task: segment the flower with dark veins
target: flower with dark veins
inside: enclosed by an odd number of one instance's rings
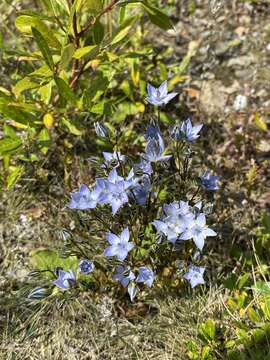
[[[167,84],[167,80],[166,80],[157,88],[156,88],[150,84],[147,85],[148,96],[147,96],[146,100],[153,105],[160,106],[165,105],[176,96],[178,95],[177,93],[173,92],[168,94]]]
[[[54,281],[53,280],[53,284],[62,289],[67,289],[74,285],[76,281],[76,277],[74,272],[72,270],[68,271],[66,271],[59,269],[58,272],[58,279]]]

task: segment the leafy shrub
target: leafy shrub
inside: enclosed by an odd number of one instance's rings
[[[0,116],[4,122],[3,137],[0,141],[0,154],[5,170],[2,176],[2,184],[10,189],[27,169],[39,173],[45,157],[52,161],[48,154],[56,154],[60,163],[68,164],[70,151],[74,146],[74,137],[94,140],[93,132],[87,130],[95,120],[113,117],[116,123],[123,122],[129,115],[144,113],[144,104],[138,100],[138,92],[145,91],[146,82],[141,73],[141,63],[155,56],[150,46],[138,50],[143,37],[143,25],[149,21],[165,30],[171,28],[171,23],[168,17],[149,1],[113,1],[91,0],[59,1],[43,0],[41,11],[23,10],[16,20],[16,27],[26,38],[25,45],[17,49],[4,48],[2,56],[4,60],[11,61],[17,56],[20,64],[20,73],[13,76],[15,83],[10,90],[6,87],[0,87]]]

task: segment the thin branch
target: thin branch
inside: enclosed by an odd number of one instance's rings
[[[98,20],[105,14],[111,11],[114,7],[120,0],[114,0],[99,13],[96,18],[92,17],[90,19],[86,25],[85,28],[81,30],[78,34],[79,38],[80,37],[86,33],[92,26],[94,26],[97,21]]]

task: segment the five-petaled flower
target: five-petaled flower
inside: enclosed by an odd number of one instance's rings
[[[129,252],[133,249],[134,245],[132,242],[129,242],[129,236],[130,238],[128,226],[127,229],[126,227],[122,232],[119,236],[118,236],[112,233],[107,233],[106,236],[107,241],[112,245],[105,249],[104,254],[106,256],[116,256],[117,260],[121,261],[125,260]]]
[[[207,190],[213,191],[217,190],[219,186],[218,185],[218,181],[220,178],[220,176],[218,176],[210,175],[212,174],[208,171],[206,171],[200,178],[203,188]]]
[[[142,267],[139,268],[139,274],[136,279],[136,282],[139,283],[143,283],[147,285],[147,287],[151,288],[154,280],[156,276],[152,269],[151,268],[142,266]]]
[[[199,267],[192,265],[191,264],[188,270],[188,271],[183,277],[190,282],[191,287],[193,288],[200,284],[204,284],[205,282],[203,278],[203,276],[205,269],[204,267]]]
[[[119,152],[114,151],[113,153],[107,152],[103,152],[103,156],[105,160],[105,162],[113,167],[117,167],[121,164],[120,163],[125,161],[125,156],[123,155]]]
[[[160,105],[165,105],[176,96],[177,96],[177,93],[173,92],[168,94],[167,85],[167,80],[166,80],[157,88],[156,88],[150,84],[147,85],[148,94],[147,101],[153,105],[162,106]]]
[[[131,270],[129,266],[123,266],[120,265],[116,266],[116,274],[113,275],[113,280],[119,281],[122,285],[122,286],[126,288],[129,284],[131,280],[132,282],[135,278],[135,276],[134,274]]]
[[[193,239],[194,242],[201,252],[204,246],[205,238],[209,236],[215,236],[217,235],[215,231],[209,228],[206,224],[206,219],[205,214],[201,213],[200,213],[189,228],[184,232],[181,234],[180,239],[182,240],[186,240]]]
[[[192,120],[188,119],[186,121],[182,123],[180,130],[180,138],[184,138],[182,139],[190,142],[194,142],[200,136],[199,133],[203,126],[203,124],[198,124],[193,126],[191,121]]]
[[[53,281],[53,284],[62,289],[67,289],[74,285],[76,281],[76,277],[74,272],[72,270],[68,271],[66,271],[59,269],[58,272],[58,276],[57,280]]]
[[[91,209],[96,207],[98,203],[102,201],[102,192],[104,188],[104,185],[102,188],[101,184],[97,184],[95,188],[91,191],[89,189],[86,185],[82,184],[78,192],[75,192],[71,193],[71,200],[68,205],[69,208],[82,210]]]
[[[92,272],[93,272],[93,269],[94,271],[95,266],[93,262],[87,259],[82,259],[84,260],[81,260],[78,266],[79,272],[83,274],[88,274]]]

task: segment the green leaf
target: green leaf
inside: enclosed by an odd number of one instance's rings
[[[73,124],[68,120],[64,118],[63,119],[62,117],[61,122],[66,128],[67,126],[67,128],[71,134],[78,136],[82,135],[82,132]]]
[[[49,47],[44,37],[43,36],[36,28],[32,27],[32,32],[34,37],[43,56],[45,61],[51,70],[55,69],[54,68],[54,65],[52,55],[50,51]]]
[[[97,45],[101,43],[104,37],[105,33],[104,28],[100,21],[96,21],[96,22],[93,28],[92,29],[94,41]]]
[[[45,64],[33,72],[28,75],[32,77],[43,78],[48,78],[53,76],[53,71],[51,70],[47,64]]]
[[[249,273],[245,273],[244,275],[240,277],[237,283],[237,288],[240,289],[243,287],[248,280],[250,276],[250,274]]]
[[[13,187],[18,181],[20,179],[24,172],[24,167],[22,166],[15,166],[17,167],[13,167],[11,172],[10,173],[7,178],[7,189],[9,189]]]
[[[214,321],[210,319],[209,318],[206,322],[201,325],[200,330],[203,336],[208,340],[214,340],[216,333],[216,329]]]
[[[48,44],[52,47],[60,50],[62,46],[54,34],[54,31],[49,28],[42,20],[36,17],[25,15],[21,15],[16,19],[15,24],[18,29],[22,32],[31,34],[32,32],[32,27],[33,27],[39,31],[46,40]]]
[[[38,139],[38,144],[42,153],[47,154],[48,151],[51,143],[50,135],[48,130],[46,129],[48,128],[43,128],[39,134]]]
[[[122,29],[116,33],[111,42],[111,45],[113,45],[119,42],[124,39],[127,35],[131,27],[131,25],[128,26],[123,29]]]
[[[70,10],[69,11],[69,6],[67,0],[50,0],[51,3],[53,8],[54,8],[54,4],[53,4],[54,2],[58,4],[60,8],[68,14],[69,14]]]
[[[159,27],[164,30],[168,30],[172,28],[173,28],[172,24],[168,16],[160,10],[154,6],[150,5],[147,1],[143,1],[142,4],[143,7],[147,13],[149,17],[151,22]]]
[[[100,0],[85,0],[83,4],[83,9],[92,15],[97,15],[102,9],[102,1]]]
[[[61,267],[65,270],[67,271],[72,269],[72,270],[76,271],[77,270],[78,262],[77,257],[73,256],[71,256],[67,258],[61,258],[57,252],[52,250],[46,249],[40,249],[42,250],[37,250],[33,252],[30,256],[30,263],[32,267],[40,270],[50,270],[53,272],[55,271],[56,267]]]
[[[131,28],[134,23],[139,17],[140,16],[136,15],[125,20],[121,25],[114,33],[112,39],[110,43],[111,45],[115,45],[116,44],[125,38]]]
[[[3,155],[13,151],[17,150],[21,147],[22,143],[21,139],[19,137],[13,138],[6,137],[6,138],[0,140],[0,154]]]
[[[65,69],[69,67],[70,61],[71,61],[75,51],[75,49],[74,45],[70,43],[71,44],[66,45],[63,49],[61,55],[60,63],[59,65],[61,69]]]
[[[50,82],[43,86],[39,88],[39,93],[42,100],[44,102],[47,104],[49,104],[51,97],[52,91],[53,81],[50,81]]]
[[[103,115],[104,111],[104,102],[100,101],[100,102],[96,104],[91,107],[90,112],[93,113],[101,115]]]
[[[201,360],[209,360],[213,358],[211,357],[210,356],[211,350],[209,346],[205,346],[202,351],[201,358]]]
[[[35,120],[35,116],[34,116],[29,112],[21,110],[20,108],[11,103],[7,103],[9,104],[0,104],[0,113],[2,113],[4,117],[10,120],[10,119],[23,124],[27,125]]]
[[[13,88],[13,92],[17,98],[18,97],[19,97],[21,93],[27,90],[34,89],[40,87],[40,84],[37,83],[32,81],[31,80],[29,77],[26,77],[24,78],[16,83],[16,84]]]
[[[55,78],[55,82],[58,88],[60,96],[67,101],[71,102],[74,105],[76,105],[76,99],[75,95],[69,86],[62,78],[56,77]]]
[[[6,137],[15,138],[17,138],[17,134],[14,128],[11,126],[5,123],[3,127],[4,133]]]
[[[252,285],[252,289],[256,292],[257,292],[261,295],[263,295],[270,296],[270,282],[268,282],[258,281],[253,287]]]
[[[91,54],[89,55],[96,56],[98,53],[99,52],[95,50],[99,50],[98,46],[96,45],[91,45],[81,48],[77,49],[73,55],[73,58],[78,59],[79,59],[85,56],[86,55]]]

